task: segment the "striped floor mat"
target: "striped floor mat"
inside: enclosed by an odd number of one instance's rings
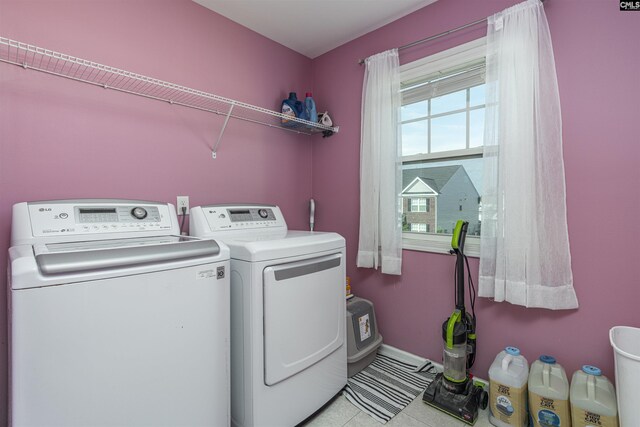
[[[396,415],[410,403],[414,400],[416,396],[424,391],[430,382],[434,379],[436,372],[432,363],[428,361],[419,366],[403,362],[379,353],[371,364],[349,379],[343,391],[343,395],[352,403],[378,421],[384,424]]]

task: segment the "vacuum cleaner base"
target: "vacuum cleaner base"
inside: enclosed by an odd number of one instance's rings
[[[478,417],[478,409],[486,409],[488,401],[488,395],[482,386],[473,384],[473,381],[468,381],[465,389],[462,393],[458,394],[447,391],[443,386],[444,377],[442,373],[439,373],[431,384],[428,386],[423,395],[423,401],[427,404],[456,418],[470,425],[474,425]]]

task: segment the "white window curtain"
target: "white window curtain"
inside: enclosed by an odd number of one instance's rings
[[[401,274],[402,255],[402,229],[401,172],[402,160],[398,124],[400,104],[399,60],[397,48],[371,56],[365,60],[361,121],[360,188],[360,218],[357,266],[368,268],[381,268],[382,273],[397,275]]]
[[[567,224],[560,102],[550,33],[542,4],[539,0],[529,0],[488,18],[484,165],[479,295],[528,307],[538,307],[550,309],[571,309],[579,307],[573,286]]]

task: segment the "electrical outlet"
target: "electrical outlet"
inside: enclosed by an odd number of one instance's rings
[[[186,208],[186,213],[188,216],[189,212],[189,196],[177,196],[177,202],[176,206],[177,212],[178,215],[182,215],[182,208]]]

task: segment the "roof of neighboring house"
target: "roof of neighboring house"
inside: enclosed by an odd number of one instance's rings
[[[421,197],[436,196],[439,194],[437,190],[435,190],[435,182],[430,179],[425,179],[420,177],[416,177],[411,183],[404,188],[401,192],[402,196],[414,196]]]
[[[434,190],[439,193],[441,190],[451,178],[458,170],[460,168],[464,169],[462,165],[454,165],[450,166],[430,167],[411,169],[405,169],[402,171],[403,177],[403,189],[406,188],[417,176]]]

